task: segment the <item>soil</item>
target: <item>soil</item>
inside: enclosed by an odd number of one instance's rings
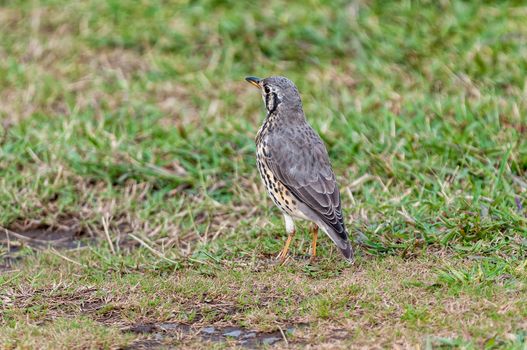
[[[149,348],[160,346],[166,342],[170,343],[170,338],[178,338],[182,335],[194,335],[198,334],[203,341],[218,342],[222,342],[229,341],[246,348],[252,349],[267,345],[272,345],[279,342],[285,341],[287,334],[294,332],[295,328],[291,326],[282,331],[278,330],[271,332],[259,332],[238,327],[220,327],[208,326],[200,329],[196,329],[188,325],[177,323],[161,323],[157,324],[136,324],[126,328],[122,331],[149,335],[149,339],[144,339],[136,342],[127,348],[128,350],[142,349],[146,346]]]
[[[30,229],[25,231],[17,231],[7,230],[0,227],[0,272],[12,270],[18,261],[24,258],[18,254],[23,247],[29,247],[37,250],[51,248],[62,250],[75,249],[86,246],[88,242],[81,239],[77,232],[73,230]]]

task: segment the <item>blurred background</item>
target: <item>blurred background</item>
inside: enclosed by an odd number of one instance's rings
[[[277,251],[281,220],[266,197],[256,172],[253,139],[265,115],[259,93],[243,80],[245,76],[283,75],[293,80],[301,92],[307,117],[326,142],[341,186],[346,217],[354,233],[365,245],[365,252],[383,253],[426,244],[461,246],[479,241],[485,246],[517,252],[523,245],[507,243],[526,231],[523,225],[527,161],[526,125],[527,9],[522,2],[416,1],[168,1],[52,1],[2,1],[0,12],[0,225],[14,229],[67,227],[81,234],[100,236],[106,219],[113,235],[140,234],[186,254],[191,252],[190,242],[208,243],[219,237],[232,238],[248,252],[257,244],[264,253]],[[265,233],[269,240],[253,240]]]

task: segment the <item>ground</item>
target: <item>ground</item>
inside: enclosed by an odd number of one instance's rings
[[[229,1],[89,1],[39,0],[24,2],[0,1],[0,339],[0,348],[96,349],[273,347],[278,348],[488,348],[525,349],[527,336],[527,191],[527,79],[527,8],[522,2],[408,1],[283,1],[251,2]],[[274,260],[286,238],[281,216],[268,198],[256,173],[254,137],[265,115],[260,95],[243,78],[249,75],[264,77],[275,74],[288,76],[299,86],[308,120],[324,139],[340,184],[345,218],[357,252],[354,265],[345,263],[327,237],[320,236],[318,261],[309,263],[310,235],[302,224],[286,265],[278,266]]]

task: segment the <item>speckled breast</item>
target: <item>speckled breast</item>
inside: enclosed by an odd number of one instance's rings
[[[277,207],[283,212],[294,217],[306,219],[305,215],[298,210],[298,202],[287,188],[277,179],[268,166],[264,158],[265,150],[263,144],[257,144],[257,152],[256,156],[258,169],[267,191],[269,195]]]

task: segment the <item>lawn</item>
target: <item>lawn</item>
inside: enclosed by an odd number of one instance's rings
[[[527,6],[521,1],[472,2],[466,1],[235,1],[3,0],[0,9],[0,349],[196,348],[270,347],[279,348],[480,348],[527,349]],[[341,188],[344,216],[356,249],[356,262],[348,266],[326,236],[319,238],[319,260],[309,263],[310,235],[304,223],[292,245],[291,257],[283,267],[274,261],[286,238],[281,215],[268,198],[256,171],[254,137],[265,116],[261,96],[243,77],[283,75],[297,83],[308,119],[325,141]]]

